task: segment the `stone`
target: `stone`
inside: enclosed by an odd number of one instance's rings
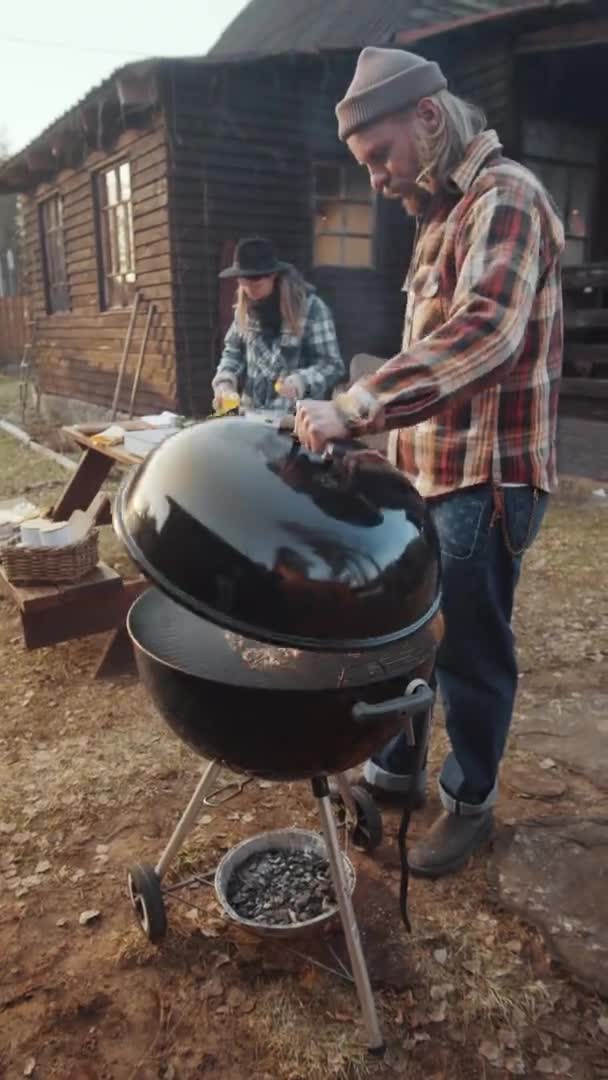
[[[550,758],[583,775],[602,791],[608,791],[608,694],[594,692],[580,697],[576,696],[552,701],[541,707],[529,708],[524,716],[520,714],[514,717],[512,732],[515,746],[538,756],[539,761]],[[543,772],[543,780],[552,778]]]
[[[79,924],[82,926],[86,926],[97,921],[101,916],[100,910],[86,910],[81,913],[79,917]]]
[[[545,771],[541,772],[532,764],[526,764],[514,763],[505,772],[505,786],[514,791],[519,797],[529,799],[558,799],[567,792],[567,784],[557,775],[553,771],[549,772]]]
[[[509,842],[497,846],[495,857],[499,894],[503,904],[542,930],[551,953],[579,979],[608,997],[608,905],[606,901],[606,881],[608,877],[608,817],[586,818],[562,817],[521,823],[514,830]]]

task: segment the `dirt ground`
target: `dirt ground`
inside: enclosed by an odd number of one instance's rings
[[[24,1076],[70,1080],[331,1080],[406,1076],[413,1080],[482,1080],[513,1076],[566,1076],[582,1080],[608,1079],[608,1004],[556,967],[538,933],[498,907],[492,860],[481,854],[461,876],[434,883],[414,881],[411,887],[412,936],[401,931],[398,916],[397,817],[386,812],[384,846],[371,858],[353,852],[358,878],[355,899],[389,1047],[382,1063],[366,1054],[354,990],[340,975],[341,935],[331,932],[321,942],[298,941],[292,951],[243,936],[221,918],[211,889],[188,890],[169,903],[169,934],[160,950],[149,946],[134,923],[124,887],[127,865],[157,858],[199,775],[201,763],[170,734],[135,681],[91,682],[98,638],[31,653],[24,652],[16,610],[3,599],[0,603],[0,1077],[12,1080]],[[606,509],[567,484],[528,559],[516,618],[522,671],[520,706],[549,704],[565,693],[607,690]],[[252,781],[235,801],[205,813],[174,868],[175,877],[212,870],[221,854],[238,840],[274,825],[315,827],[316,811],[306,785],[268,785]],[[499,813],[501,832],[527,817],[606,810],[606,798],[577,774],[557,765],[554,774],[567,780],[565,793],[556,799],[524,798],[509,782],[509,772],[538,766],[522,750],[514,750],[504,765]],[[0,434],[0,498],[25,491],[43,504],[54,499],[66,477],[62,470]],[[432,820],[439,804],[432,788],[427,808],[415,816],[414,836]],[[433,764],[438,765],[445,745],[438,715],[434,731]],[[119,550],[109,531],[103,542],[105,558],[116,560]],[[83,912],[98,912],[91,923],[79,923]]]

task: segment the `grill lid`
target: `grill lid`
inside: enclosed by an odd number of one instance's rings
[[[115,503],[114,525],[133,559],[154,583],[181,605],[225,628],[265,642],[295,647],[348,651],[370,648],[400,640],[415,632],[435,614],[439,600],[439,552],[436,534],[423,500],[405,478],[387,463],[366,463],[361,447],[351,443],[325,458],[308,453],[288,434],[261,420],[229,417],[189,426],[165,441],[124,480]]]

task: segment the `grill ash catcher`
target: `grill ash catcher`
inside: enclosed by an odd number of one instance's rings
[[[383,1042],[351,897],[355,872],[340,848],[333,802],[338,801],[355,844],[370,852],[381,839],[381,820],[373,801],[363,789],[350,788],[344,773],[361,763],[404,728],[417,748],[418,768],[424,764],[434,695],[429,685],[440,632],[440,563],[437,537],[425,502],[399,472],[359,443],[340,444],[321,456],[309,454],[285,431],[260,419],[228,417],[189,426],[162,443],[122,484],[114,506],[114,526],[129,553],[153,584],[134,604],[127,618],[140,678],[169,728],[207,762],[195,791],[156,866],[136,865],[129,872],[129,893],[139,923],[150,940],[159,941],[166,929],[163,878],[207,800],[220,804],[229,794],[218,795],[217,778],[222,766],[244,777],[239,790],[252,778],[275,781],[309,780],[318,805],[323,838],[294,829],[266,835],[265,844],[315,850],[326,857],[371,1051],[382,1052]],[[229,916],[236,917],[226,898],[228,875],[237,868],[237,851],[261,850],[260,836],[230,850],[214,876],[217,895]],[[401,913],[407,926],[407,862],[405,840],[412,805],[405,806],[399,837],[402,864]]]

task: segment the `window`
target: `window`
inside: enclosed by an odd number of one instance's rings
[[[373,266],[374,200],[367,172],[358,166],[337,164],[316,164],[314,170],[314,266],[330,265],[335,266],[368,268]]]
[[[44,283],[47,313],[52,314],[69,311],[70,307],[65,254],[63,223],[63,201],[60,195],[54,195],[40,204],[39,213]]]
[[[565,226],[566,244],[563,261],[565,265],[583,264],[587,260],[591,227],[598,146],[597,132],[548,123],[527,123],[524,128],[524,162],[541,180],[552,196],[561,214]]]
[[[133,298],[135,287],[135,271],[130,168],[129,162],[120,162],[96,176],[99,236],[101,251],[101,301],[103,309],[128,306]]]

